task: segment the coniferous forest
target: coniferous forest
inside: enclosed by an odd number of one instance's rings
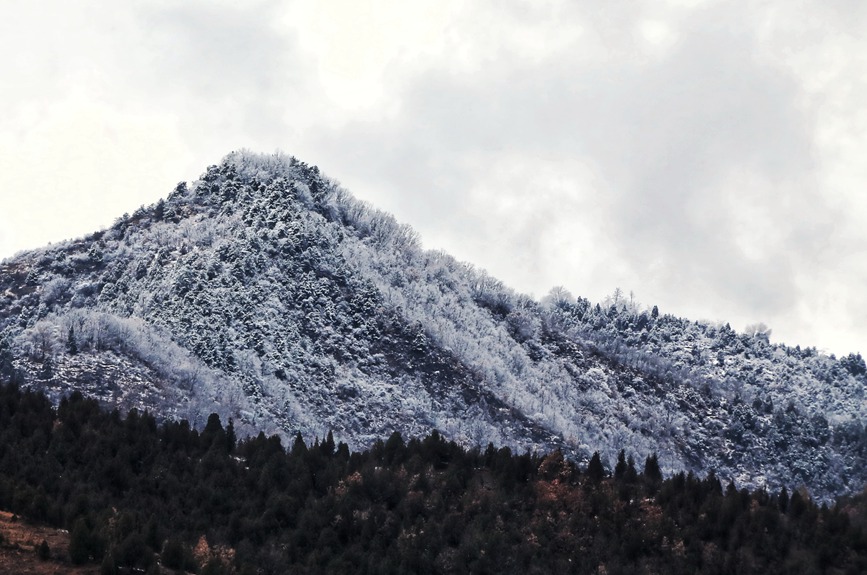
[[[655,456],[632,454],[627,445],[609,469],[596,453],[585,468],[566,459],[559,453],[513,453],[507,448],[466,449],[434,432],[427,437],[406,439],[396,433],[358,453],[332,438],[297,438],[288,446],[277,436],[236,437],[233,423],[212,415],[200,431],[183,421],[160,423],[148,413],[108,411],[76,392],[54,405],[42,394],[20,388],[15,382],[0,385],[0,507],[29,519],[70,531],[69,549],[58,555],[70,563],[95,565],[104,573],[411,573],[867,573],[867,506],[864,494],[819,507],[804,490],[748,491],[710,474],[704,477],[681,473],[663,478]]]

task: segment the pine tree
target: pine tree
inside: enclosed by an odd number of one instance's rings
[[[627,470],[627,463],[626,459],[625,450],[621,449],[618,455],[618,459],[615,468],[614,473],[614,477],[617,481],[623,479],[625,474]]]
[[[303,440],[303,437],[299,431],[296,435],[291,451],[291,455],[294,457],[298,457],[306,455],[307,452],[307,448]]]
[[[70,541],[68,550],[69,556],[73,564],[79,565],[85,563],[90,559],[91,553],[91,541],[92,535],[83,517],[76,520],[70,535]]]
[[[335,443],[333,438],[333,434],[330,429],[326,438],[320,446],[320,450],[322,454],[329,457],[334,454],[335,448]]]
[[[638,476],[637,471],[635,466],[635,462],[634,458],[630,455],[627,459],[627,468],[624,476],[624,480],[628,483],[633,483],[637,480]]]
[[[662,474],[658,462],[657,455],[654,453],[646,458],[645,462],[643,475],[645,486],[649,494],[654,495],[658,490],[662,481]]]
[[[655,453],[646,458],[644,469],[644,474],[645,478],[654,482],[658,482],[662,481],[662,474],[659,466],[657,454]]]
[[[787,512],[789,503],[789,496],[787,488],[783,486],[779,494],[778,499],[778,505],[781,512],[785,514]]]
[[[233,419],[229,418],[228,424],[225,431],[227,444],[227,449],[229,453],[233,452],[237,444],[237,436],[234,428]]]
[[[587,469],[587,475],[591,482],[598,483],[604,478],[605,473],[598,450],[592,456]]]
[[[165,203],[163,199],[160,199],[157,203],[154,210],[153,217],[154,221],[159,221],[163,220],[165,213]]]
[[[50,557],[50,549],[47,542],[44,538],[41,543],[37,547],[36,552],[37,550],[37,557],[41,560],[48,560]]]

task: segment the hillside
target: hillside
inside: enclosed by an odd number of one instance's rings
[[[157,424],[153,417],[133,410],[123,418],[74,393],[55,408],[43,395],[4,385],[0,387],[0,507],[62,530],[0,521],[0,533],[23,561],[14,567],[32,566],[35,573],[72,572],[73,566],[99,565],[101,574],[198,572],[204,575],[315,573],[537,573],[684,574],[863,573],[867,565],[867,508],[863,495],[820,508],[802,491],[748,491],[710,474],[704,478],[682,472],[664,479],[652,454],[640,466],[621,452],[613,470],[603,469],[597,454],[582,468],[557,453],[520,455],[492,445],[467,450],[437,434],[406,440],[397,433],[358,453],[330,436],[311,444],[298,435],[285,449],[279,436],[237,439],[233,427],[212,414],[201,433],[191,429],[187,421]],[[30,549],[47,541],[41,560]],[[7,551],[0,545],[0,567]]]
[[[807,349],[769,343],[762,331],[743,335],[726,326],[697,323],[641,307],[617,295],[598,305],[556,289],[540,302],[514,292],[487,274],[444,253],[423,250],[414,231],[355,198],[312,166],[283,155],[261,156],[243,152],[231,154],[191,185],[180,184],[165,200],[120,218],[111,228],[88,237],[17,255],[0,265],[0,369],[57,398],[75,388],[107,405],[150,410],[161,418],[186,418],[201,430],[211,411],[233,421],[240,434],[259,432],[325,437],[329,430],[358,449],[394,432],[420,437],[434,429],[464,445],[507,444],[519,451],[560,449],[568,457],[584,461],[597,449],[609,463],[622,447],[635,455],[657,452],[664,470],[712,471],[745,486],[806,486],[819,498],[860,490],[867,483],[864,385],[866,368],[859,354],[836,359]]]

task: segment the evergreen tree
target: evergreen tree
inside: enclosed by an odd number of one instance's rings
[[[157,203],[154,209],[153,218],[156,221],[162,221],[164,217],[165,213],[165,203],[163,199],[160,199]]]
[[[227,438],[218,414],[211,413],[208,418],[206,425],[201,435],[201,440],[203,449],[209,449],[213,448],[226,451],[227,443]]]
[[[626,471],[624,475],[624,480],[628,483],[634,483],[638,479],[638,475],[637,470],[635,466],[635,461],[631,454],[627,459],[627,467]]]
[[[616,462],[614,473],[614,478],[617,480],[622,480],[626,474],[627,468],[627,463],[626,459],[625,450],[621,449],[618,455],[617,464]]]
[[[306,445],[300,432],[299,431],[296,435],[291,451],[292,457],[302,457],[306,455],[308,450]]]
[[[658,483],[662,481],[662,474],[659,466],[657,454],[654,453],[646,458],[644,469],[644,477],[651,482]]]
[[[236,447],[237,443],[237,436],[234,427],[233,419],[229,418],[228,424],[225,431],[227,446],[227,451],[230,453],[234,451]]]
[[[592,482],[596,483],[600,482],[604,478],[605,472],[598,450],[592,456],[588,465],[587,472],[588,479]]]
[[[46,540],[44,538],[36,548],[38,558],[42,560],[48,560],[51,554],[49,546]]]
[[[335,451],[335,443],[333,438],[333,434],[330,429],[326,438],[320,446],[320,450],[322,454],[328,457],[332,456]]]
[[[92,556],[93,538],[84,518],[79,518],[76,521],[70,534],[70,541],[68,551],[70,559],[73,563],[78,565],[86,563],[90,560]]]
[[[787,489],[784,485],[779,492],[778,499],[778,506],[780,511],[785,514],[788,510],[789,502],[789,494]]]

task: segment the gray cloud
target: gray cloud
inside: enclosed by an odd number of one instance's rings
[[[144,5],[135,16],[141,20],[141,40],[145,45],[139,48],[139,67],[128,72],[127,84],[141,86],[147,98],[154,98],[167,109],[182,109],[188,117],[179,118],[184,126],[197,131],[208,130],[201,136],[218,135],[222,146],[230,133],[238,140],[233,147],[245,146],[265,141],[276,145],[291,132],[285,117],[286,111],[301,105],[311,95],[306,91],[311,84],[301,79],[315,75],[311,65],[300,56],[293,33],[276,26],[282,3],[268,0],[251,6],[216,6],[211,3],[174,3],[160,6]]]
[[[763,54],[755,28],[743,24],[748,15],[723,7],[695,11],[677,24],[678,40],[663,55],[623,57],[636,49],[634,34],[607,34],[636,28],[641,13],[619,12],[600,33],[618,57],[609,59],[581,58],[581,44],[539,62],[496,61],[468,75],[448,68],[421,71],[401,91],[402,113],[390,123],[359,123],[319,136],[319,147],[363,179],[376,180],[404,197],[394,207],[412,221],[468,236],[491,233],[496,227],[483,222],[490,214],[467,211],[470,191],[485,184],[497,157],[517,154],[527,166],[553,158],[572,158],[598,175],[597,185],[563,190],[550,200],[570,204],[570,209],[547,210],[531,200],[544,187],[504,186],[499,193],[536,212],[488,241],[508,246],[512,261],[542,261],[557,239],[545,232],[564,218],[577,217],[573,224],[595,230],[593,247],[610,266],[576,272],[568,267],[584,265],[579,261],[563,261],[563,281],[578,277],[596,293],[626,281],[659,297],[671,308],[716,308],[723,314],[769,318],[793,312],[803,295],[799,279],[825,257],[834,221],[841,216],[818,187],[815,126],[800,83],[787,67]],[[602,204],[605,221],[598,221],[599,210],[582,211],[582,205]]]

